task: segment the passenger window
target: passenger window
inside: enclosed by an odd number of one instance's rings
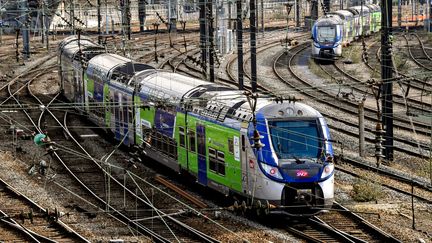
[[[192,152],[196,152],[196,144],[195,133],[194,131],[190,131],[188,132],[189,142],[189,150]]]
[[[179,139],[180,145],[181,147],[185,147],[185,132],[183,127],[179,127]]]
[[[218,151],[217,155],[218,165],[217,164],[218,169],[219,170],[217,170],[219,174],[224,175],[225,175],[225,157],[223,152],[219,151]]]
[[[215,150],[211,148],[210,147],[208,151],[209,153],[209,169],[214,172],[217,172],[217,162],[218,164],[216,157],[216,150]]]
[[[225,176],[225,158],[224,153],[220,151],[216,151],[215,149],[211,148],[209,148],[209,168],[210,170],[223,176]]]
[[[234,146],[233,139],[228,139],[228,147],[229,153],[233,154],[234,152]]]

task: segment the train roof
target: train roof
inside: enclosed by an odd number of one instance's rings
[[[135,74],[141,71],[154,69],[152,66],[145,64],[133,61],[134,60],[115,54],[111,54],[105,53],[97,56],[93,58],[89,61],[88,66],[87,73],[98,77],[102,80],[108,81],[113,80],[117,81],[121,83],[133,85],[131,83],[137,80],[132,78]]]
[[[379,6],[375,4],[368,4],[370,5],[366,5],[370,10],[371,8],[371,12],[379,12],[381,10],[380,6]]]
[[[83,55],[88,55],[91,53],[99,54],[105,52],[105,48],[92,41],[90,38],[86,37],[81,37],[79,43],[78,41],[78,37],[76,36],[71,36],[66,38],[60,43],[59,48],[61,54],[67,56],[72,59],[75,55],[79,52],[83,53]]]
[[[347,10],[353,10],[357,11],[358,15],[360,15],[363,10],[363,15],[367,14],[371,11],[370,10],[368,7],[364,6],[363,7],[361,6],[354,6],[352,7],[351,7]]]
[[[321,17],[316,21],[315,25],[318,26],[328,26],[342,24],[342,20],[339,15],[335,14],[328,14],[328,15]]]
[[[139,80],[141,87],[141,91],[148,95],[153,97],[157,99],[166,99],[170,100],[174,102],[179,102],[184,96],[187,93],[199,86],[203,86],[208,85],[213,83],[174,73],[159,70],[156,72],[144,72],[135,77],[136,80]]]
[[[345,10],[338,10],[332,13],[339,15],[342,19],[351,18],[353,17],[353,13],[349,11]]]

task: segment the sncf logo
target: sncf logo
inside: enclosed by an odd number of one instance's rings
[[[296,176],[299,177],[307,177],[308,176],[308,172],[304,170],[299,170],[296,172]]]

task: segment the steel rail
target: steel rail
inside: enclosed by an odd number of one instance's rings
[[[414,55],[411,50],[411,46],[409,45],[409,41],[406,35],[403,35],[404,38],[406,42],[408,52],[412,60],[420,67],[427,70],[428,71],[432,71],[432,68],[428,67],[422,63],[415,57],[414,56]],[[422,48],[423,50],[424,52],[424,48]]]

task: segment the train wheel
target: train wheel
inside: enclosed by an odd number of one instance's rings
[[[236,201],[238,200],[234,201],[234,205],[233,206],[235,214],[238,215],[239,213],[239,209],[240,209],[238,201]]]
[[[266,200],[264,207],[264,213],[265,215],[269,215],[270,213],[270,204],[268,200]]]
[[[257,200],[255,207],[256,209],[256,214],[259,218],[262,214],[262,204],[260,200]]]
[[[243,201],[242,200],[241,209],[243,216],[246,212],[247,208],[246,202],[244,201]]]

